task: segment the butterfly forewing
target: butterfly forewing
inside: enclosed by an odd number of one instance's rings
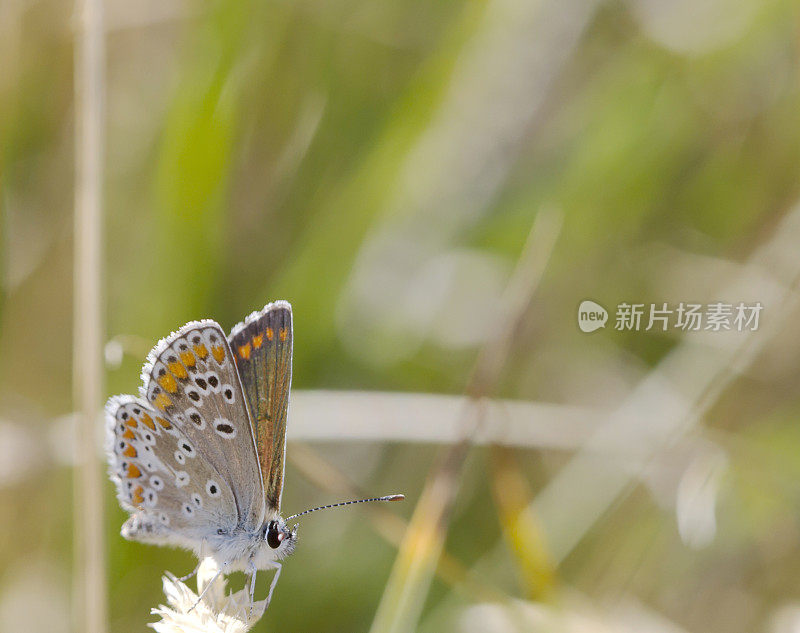
[[[262,311],[253,313],[232,329],[229,341],[248,401],[248,406],[255,423],[256,443],[267,508],[272,514],[278,514],[283,484],[285,453],[285,438],[288,403],[291,380],[292,344],[293,335],[291,306],[288,302],[279,301],[268,305]]]
[[[207,320],[188,324],[159,343],[151,353],[143,370],[143,394],[154,410],[182,433],[197,458],[208,462],[231,489],[238,526],[251,531],[257,529],[263,521],[265,512],[263,491],[252,426],[242,386],[226,337],[217,323]]]
[[[153,409],[141,399],[130,396],[115,396],[107,403],[107,448],[111,479],[116,484],[119,503],[133,515],[122,529],[127,538],[148,542],[168,543],[198,549],[204,538],[220,529],[231,530],[236,526],[238,517],[232,491],[221,475],[200,453],[170,419]]]

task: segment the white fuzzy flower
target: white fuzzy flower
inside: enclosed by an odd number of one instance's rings
[[[161,616],[161,621],[149,625],[159,633],[245,633],[263,616],[266,606],[266,601],[256,601],[251,605],[247,589],[226,595],[226,585],[223,574],[219,575],[208,588],[198,603],[198,595],[170,573],[162,578],[164,590],[169,607],[162,605],[158,608],[151,610],[153,614]],[[197,574],[197,585],[198,591],[201,595],[220,569],[212,558],[205,558],[200,565]]]

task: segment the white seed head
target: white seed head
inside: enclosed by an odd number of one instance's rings
[[[160,621],[149,625],[159,633],[245,633],[263,616],[266,606],[266,601],[257,601],[250,604],[247,589],[228,594],[223,574],[217,575],[219,568],[213,558],[207,557],[200,564],[197,575],[197,590],[201,594],[216,576],[212,586],[207,589],[199,603],[197,593],[193,592],[188,586],[170,574],[163,577],[164,592],[169,606],[162,605],[151,612],[161,617]]]

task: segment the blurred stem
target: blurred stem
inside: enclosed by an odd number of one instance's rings
[[[561,228],[561,217],[554,209],[545,208],[538,213],[513,273],[506,288],[502,300],[503,308],[501,321],[495,329],[495,335],[488,338],[488,342],[482,347],[466,390],[466,394],[475,400],[486,397],[492,394],[500,377],[514,340],[549,261],[558,235]]]
[[[635,387],[584,444],[538,493],[532,504],[549,536],[551,552],[557,564],[563,561],[578,545],[613,504],[633,487],[635,478],[642,475],[663,450],[696,431],[704,416],[719,398],[755,360],[764,347],[796,313],[799,304],[800,266],[795,252],[800,238],[800,203],[796,203],[773,231],[773,235],[751,254],[744,268],[716,290],[715,296],[746,296],[748,286],[742,284],[742,280],[755,278],[763,270],[769,269],[771,281],[759,287],[759,301],[768,307],[770,318],[765,320],[758,329],[740,332],[736,340],[726,345],[710,345],[707,338],[684,336]],[[596,456],[602,451],[615,451],[625,456],[624,460],[600,462]]]
[[[371,628],[371,633],[403,633],[415,630],[436,569],[442,553],[452,511],[459,488],[465,459],[471,446],[470,439],[480,427],[485,417],[486,397],[494,391],[511,348],[511,343],[525,315],[547,265],[561,226],[560,217],[552,211],[539,212],[504,295],[500,321],[480,353],[466,390],[471,402],[464,414],[464,434],[462,440],[441,452],[430,472],[400,549]]]
[[[98,463],[96,446],[98,414],[102,387],[101,351],[102,323],[100,302],[102,177],[103,151],[104,37],[101,0],[79,0],[76,5],[78,27],[75,44],[75,111],[76,121],[75,162],[76,170],[74,222],[74,398],[78,415],[77,442],[79,458],[74,487],[75,560],[74,567],[75,630],[84,633],[103,633],[106,629],[106,593],[101,470]]]
[[[515,450],[507,447],[493,446],[490,453],[490,461],[492,469],[492,488],[505,538],[519,565],[527,597],[534,600],[548,599],[555,586],[555,566],[548,551],[543,531],[529,505],[532,498],[531,492],[517,462]]]

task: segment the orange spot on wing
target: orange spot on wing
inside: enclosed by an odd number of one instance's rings
[[[131,429],[126,429],[126,430],[122,435],[123,438],[128,439],[135,439],[135,435]]]
[[[153,402],[156,407],[163,410],[167,407],[172,405],[172,401],[167,395],[163,393],[159,393]]]
[[[260,334],[253,336],[252,341],[253,348],[256,349],[260,348],[263,342],[263,334]]]
[[[133,491],[131,499],[133,503],[137,505],[141,504],[145,501],[142,496],[143,488],[142,486],[139,486]]]
[[[184,364],[188,367],[194,367],[196,363],[196,359],[194,355],[191,351],[180,352],[180,357]]]
[[[187,378],[188,374],[186,369],[180,362],[174,361],[176,362],[169,363],[168,366],[169,371],[173,374],[179,379],[183,379]]]
[[[172,427],[171,423],[166,420],[165,419],[160,417],[156,417],[156,420],[163,428],[168,430],[172,428]]]
[[[178,388],[177,383],[174,376],[169,373],[165,373],[164,375],[158,378],[158,384],[166,391],[170,393],[175,393]]]
[[[205,345],[201,343],[193,347],[195,354],[201,359],[205,359],[208,355],[208,351]]]
[[[137,428],[138,423],[136,419],[131,417],[126,422],[125,420],[125,425],[131,428]]]
[[[274,337],[274,332],[272,328],[267,326],[266,330],[266,334],[268,341],[272,341]]]
[[[145,413],[142,417],[141,420],[146,426],[152,430],[155,430],[155,426],[152,419],[149,415]]]
[[[127,478],[138,478],[142,475],[141,471],[136,464],[130,464],[126,474]]]
[[[240,357],[241,357],[245,359],[249,359],[251,351],[251,347],[249,343],[239,347],[238,349]]]
[[[221,364],[225,356],[225,352],[224,347],[220,345],[212,348],[212,354],[216,361]]]
[[[130,457],[132,458],[137,456],[137,452],[135,448],[130,444],[128,444],[126,448],[123,450],[122,454],[126,456],[126,457]]]
[[[288,336],[288,332],[287,328],[280,328],[279,335],[281,341],[285,341],[286,340]]]

